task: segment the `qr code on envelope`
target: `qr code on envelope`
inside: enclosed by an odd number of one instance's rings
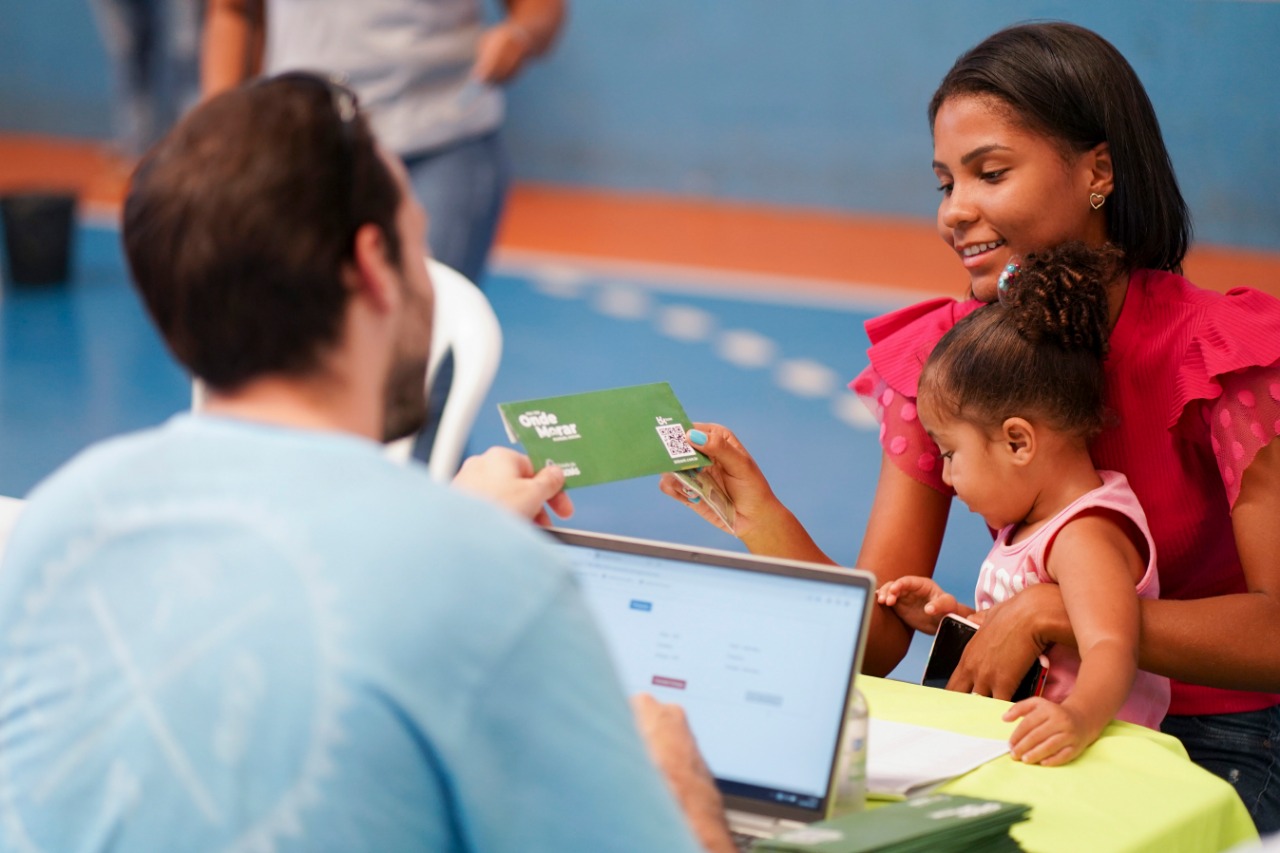
[[[677,423],[657,426],[656,429],[671,459],[683,459],[694,455],[695,451],[686,439],[685,431],[682,425]]]

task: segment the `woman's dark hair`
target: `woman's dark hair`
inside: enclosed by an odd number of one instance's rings
[[[151,315],[177,360],[215,389],[228,390],[265,374],[303,375],[317,367],[324,350],[338,341],[348,297],[341,269],[351,259],[355,232],[368,222],[382,230],[389,260],[399,266],[400,252],[396,215],[402,195],[349,91],[313,74],[293,73],[223,93],[195,109],[145,156],[135,173],[124,208],[122,236],[134,281]]]
[[[939,342],[927,360],[919,384],[919,394],[941,413],[991,429],[1012,416],[1042,419],[1062,431],[1090,439],[1104,428],[1104,362],[1109,326],[1108,284],[1122,265],[1123,255],[1115,246],[1091,247],[1075,241],[1023,258],[1016,273],[1006,274],[999,287],[999,301],[979,309],[959,321]]]
[[[1123,250],[1129,268],[1159,269],[1178,273],[1191,239],[1191,222],[1151,103],[1134,70],[1114,46],[1092,31],[1068,23],[1046,22],[1017,25],[997,32],[961,56],[946,75],[928,105],[931,128],[943,103],[952,97],[973,95],[994,97],[1010,108],[1014,121],[1057,140],[1077,154],[1104,142],[1109,143],[1114,173],[1114,191],[1106,202],[1108,240]]]

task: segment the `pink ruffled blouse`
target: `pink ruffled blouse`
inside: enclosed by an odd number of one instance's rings
[[[1222,294],[1197,288],[1184,278],[1166,272],[1139,270],[1131,276],[1124,306],[1111,336],[1106,368],[1108,404],[1115,421],[1094,441],[1090,451],[1097,468],[1124,472],[1145,509],[1158,554],[1161,597],[1182,600],[1245,592],[1246,586],[1229,516],[1239,493],[1241,477],[1260,449],[1280,432],[1280,301],[1258,291],[1241,287]],[[939,298],[868,321],[870,366],[850,384],[881,419],[881,443],[888,458],[909,476],[946,494],[954,494],[942,481],[938,450],[918,422],[915,403],[919,373],[934,344],[960,319],[984,304]],[[1254,710],[1280,704],[1280,694],[1225,690],[1173,681],[1170,715],[1218,714]]]

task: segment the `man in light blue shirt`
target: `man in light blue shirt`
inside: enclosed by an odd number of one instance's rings
[[[36,488],[10,540],[0,578],[0,849],[17,851],[660,850],[731,849],[720,799],[678,711],[645,698],[635,703],[644,742],[574,583],[527,520],[570,511],[558,468],[534,473],[523,455],[497,449],[467,462],[451,489],[384,459],[378,441],[421,425],[432,293],[419,250],[426,218],[408,190],[402,166],[377,148],[349,93],[315,76],[287,75],[219,96],[193,112],[142,161],[126,204],[123,238],[139,291],[175,356],[208,386],[206,411],[92,447]]]

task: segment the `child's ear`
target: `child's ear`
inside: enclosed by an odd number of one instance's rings
[[[1015,465],[1027,465],[1035,455],[1037,447],[1035,429],[1031,423],[1024,418],[1015,416],[1006,419],[1002,425],[1002,436],[1004,446],[1011,456]]]

